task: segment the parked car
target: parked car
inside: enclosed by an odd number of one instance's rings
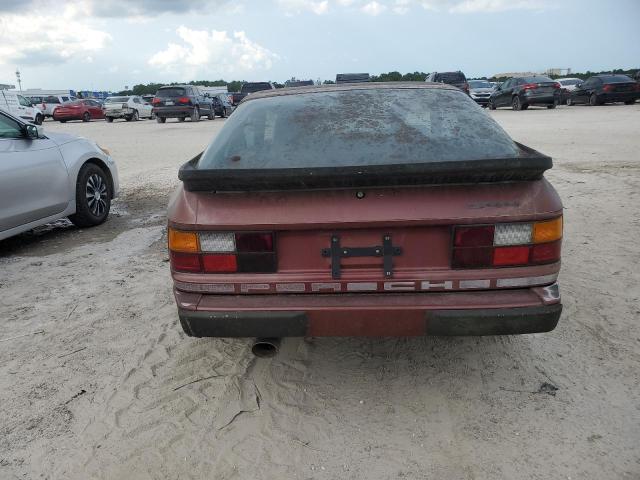
[[[0,90],[0,109],[6,112],[33,123],[41,125],[44,119],[44,113],[38,108],[33,106],[30,100],[27,99],[21,95],[7,90]]]
[[[64,123],[70,120],[81,120],[84,122],[88,122],[93,119],[104,119],[104,111],[101,105],[94,100],[88,99],[82,99],[64,103],[53,110],[53,119],[62,123]]]
[[[456,71],[454,72],[433,72],[427,75],[425,81],[428,82],[443,83],[455,86],[464,91],[468,94],[470,89],[466,77],[464,73],[460,71]]]
[[[298,80],[294,81],[289,80],[285,81],[285,87],[290,87],[309,86],[314,85],[314,81],[312,80]]]
[[[554,80],[560,84],[560,103],[565,103],[570,96],[570,92],[574,90],[579,85],[584,81],[578,78],[559,78]]]
[[[189,85],[175,85],[171,86],[162,86],[157,92],[152,102],[154,114],[158,123],[165,123],[167,118],[176,118],[181,122],[188,118],[193,122],[199,121],[202,116],[206,116],[208,119],[213,120],[215,115],[211,98],[203,93],[197,86]]]
[[[154,95],[142,95],[141,98],[146,102],[150,104],[152,104],[153,98],[156,96]]]
[[[276,88],[274,84],[270,82],[248,82],[242,85],[240,93],[238,95],[234,94],[235,105],[239,104],[246,96],[259,91],[268,90],[272,90]]]
[[[472,99],[484,108],[488,105],[490,96],[494,89],[494,85],[490,82],[486,80],[468,80],[469,89],[469,93]]]
[[[179,169],[181,183],[170,202],[168,213],[170,265],[180,322],[187,335],[225,337],[477,335],[547,332],[556,326],[562,310],[557,282],[562,232],[562,202],[542,173],[553,165],[549,157],[517,143],[466,94],[453,86],[414,82],[351,84],[255,93],[243,101],[206,150]],[[256,353],[272,353],[275,343],[254,345]]]
[[[342,73],[336,75],[336,84],[351,83],[357,83],[370,82],[370,73]]]
[[[116,165],[109,152],[88,139],[67,134],[44,132],[42,127],[29,124],[14,116],[0,112],[0,240],[67,216],[76,226],[83,227],[97,225],[105,221],[109,213],[111,200],[117,196],[119,185]]]
[[[640,96],[640,85],[627,75],[613,74],[602,74],[593,76],[588,79],[571,92],[570,96],[567,100],[567,105],[579,104],[596,105],[601,105],[605,103],[622,102],[626,104],[633,104]]]
[[[525,110],[531,105],[541,105],[553,110],[560,101],[560,84],[548,77],[539,75],[527,77],[511,78],[495,89],[490,96],[489,103],[489,108],[493,110],[500,107],[510,107],[514,110]]]
[[[230,102],[228,93],[220,93],[213,96],[212,99],[214,103],[214,108],[215,114],[223,118],[229,117],[233,111],[235,107]]]
[[[45,118],[49,118],[53,117],[53,113],[56,108],[66,103],[77,100],[77,98],[69,95],[49,95],[43,96],[33,95],[27,97],[33,105],[38,105],[40,109],[44,114]]]
[[[153,107],[139,96],[120,96],[118,97],[110,97],[105,100],[104,107],[104,114],[107,122],[112,122],[117,118],[123,118],[127,121],[138,120],[141,118],[153,118]]]

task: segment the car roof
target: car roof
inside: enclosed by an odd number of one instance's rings
[[[253,93],[244,99],[242,103],[262,98],[313,93],[317,93],[339,91],[362,90],[371,90],[384,89],[388,90],[399,89],[430,89],[460,91],[459,89],[453,86],[446,84],[434,82],[364,82],[360,83],[350,83],[308,86],[293,87],[271,90],[266,90]]]

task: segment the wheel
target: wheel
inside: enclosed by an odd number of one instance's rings
[[[166,118],[164,117],[156,117],[156,119],[157,123],[161,123],[162,124],[166,122]]]
[[[550,104],[546,106],[548,110],[549,109],[555,109],[556,107],[556,103],[552,104]]]
[[[574,103],[571,97],[568,97],[566,101],[566,105],[569,106],[575,105],[574,104]]]
[[[227,116],[227,114],[226,107],[223,107],[222,111],[221,118],[226,118]]]
[[[132,116],[132,120],[137,121],[138,121],[140,117],[139,116],[139,112],[136,110],[134,110],[134,112]]]
[[[635,103],[635,99],[633,100],[628,100],[623,103],[626,105],[631,105]]]
[[[590,98],[589,99],[589,104],[590,106],[594,106],[599,105],[596,94],[591,94]]]
[[[190,118],[192,122],[198,122],[200,119],[200,112],[198,107],[195,107],[193,111],[190,116]]]
[[[522,106],[522,105],[518,96],[514,96],[512,100],[512,109],[516,111],[519,111],[523,109]]]
[[[114,118],[112,117],[107,116],[106,118],[105,116],[105,118],[108,123],[112,123],[114,120]]]
[[[82,121],[85,122],[89,122],[91,118],[89,112],[85,112],[82,117]]]
[[[129,122],[130,121],[134,118],[133,117],[132,115],[129,115],[125,116],[125,121]]]
[[[522,110],[525,110],[529,108],[529,104],[522,104]]]
[[[43,116],[41,114],[37,114],[35,117],[34,122],[36,125],[42,125],[42,124],[44,120]]]
[[[58,120],[62,123],[66,123],[68,121],[66,120]]]
[[[490,100],[488,104],[489,109],[492,110],[496,110],[496,107],[494,103]]]
[[[178,120],[178,122],[183,122],[185,121],[185,117],[179,117]]]
[[[110,183],[106,174],[102,168],[92,163],[85,163],[80,170],[76,184],[76,213],[68,217],[77,227],[85,227],[97,225],[103,223],[106,219],[109,213],[112,194]]]

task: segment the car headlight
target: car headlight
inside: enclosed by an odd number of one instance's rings
[[[95,145],[102,151],[102,152],[108,156],[111,156],[110,151],[107,149],[103,147],[98,144]]]

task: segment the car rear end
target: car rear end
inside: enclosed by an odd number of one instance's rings
[[[186,88],[182,87],[162,87],[157,92],[152,102],[153,112],[157,118],[163,119],[170,118],[185,118],[190,116],[194,110],[195,104],[192,97],[188,95]]]
[[[468,94],[470,93],[470,88],[464,73],[460,71],[454,72],[438,72],[436,76],[436,82],[443,83],[454,86],[458,88]]]
[[[523,79],[525,83],[520,86],[520,90],[521,100],[523,104],[532,105],[554,105],[559,103],[561,99],[561,92],[560,94],[561,85],[557,82],[548,77],[540,76],[534,77],[527,77]]]
[[[132,117],[134,113],[134,109],[129,105],[129,97],[110,97],[112,98],[107,98],[103,106],[104,110],[104,114],[107,119],[128,118]]]
[[[553,187],[541,176],[551,159],[512,142],[494,121],[477,109],[469,98],[451,88],[387,88],[383,86],[362,91],[327,90],[331,95],[279,103],[272,98],[249,100],[240,107],[206,151],[181,169],[183,184],[170,200],[168,244],[175,297],[182,326],[189,335],[232,337],[481,335],[544,332],[555,328],[562,310],[557,282],[562,234],[562,204]],[[325,115],[334,102],[352,106],[329,120]],[[311,168],[285,168],[293,159]],[[454,160],[481,151],[478,159]],[[419,151],[435,160],[422,162],[421,157]],[[364,120],[354,127],[352,114]],[[246,129],[246,119],[253,118],[251,130]]]
[[[603,103],[621,102],[632,103],[636,101],[640,96],[640,84],[636,82],[631,78],[625,75],[611,75],[600,77],[604,83],[601,88],[601,92],[598,96],[599,101]]]
[[[82,119],[86,109],[82,101],[75,100],[77,101],[67,102],[59,105],[55,107],[52,114],[52,118],[57,121],[78,120]]]

